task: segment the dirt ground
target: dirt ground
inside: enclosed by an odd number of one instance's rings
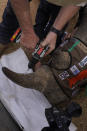
[[[73,100],[77,102],[81,105],[81,106],[83,110],[83,112],[81,116],[82,117],[76,118],[73,119],[73,123],[78,127],[78,131],[87,131],[87,99],[86,90],[84,89],[79,95],[78,97]],[[0,22],[2,18],[1,19],[3,11],[6,5],[7,0],[0,0]],[[34,20],[35,14],[37,7],[38,3],[35,2],[36,0],[32,0],[34,1],[34,3],[31,4],[32,9],[31,7],[31,13],[33,16],[33,22]]]
[[[7,1],[8,0],[0,0],[0,20],[1,22],[2,13],[6,5]]]

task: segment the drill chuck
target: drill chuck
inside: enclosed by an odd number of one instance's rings
[[[39,61],[33,57],[32,56],[32,60],[29,62],[28,67],[30,68],[34,68],[35,64]]]

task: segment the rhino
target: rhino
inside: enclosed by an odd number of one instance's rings
[[[28,74],[22,74],[14,72],[5,67],[2,68],[2,70],[7,77],[14,82],[19,85],[25,88],[29,88],[37,90],[44,94],[45,96],[52,105],[56,106],[65,101],[69,102],[73,96],[75,96],[80,89],[80,87],[87,83],[86,71],[87,67],[86,62],[84,66],[80,65],[82,64],[84,58],[86,61],[87,51],[87,44],[86,46],[87,40],[87,35],[86,31],[87,23],[87,8],[85,8],[84,11],[80,26],[74,35],[74,37],[69,40],[65,41],[66,42],[62,44],[53,52],[52,56],[47,63],[48,64],[42,64],[42,66],[36,71],[32,73]],[[76,81],[74,80],[79,79]],[[83,78],[81,77],[82,75],[83,77]]]

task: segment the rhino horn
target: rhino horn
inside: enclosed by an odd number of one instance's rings
[[[5,75],[11,80],[17,84],[21,86],[26,88],[30,88],[35,89],[41,91],[41,87],[39,90],[40,85],[41,86],[39,78],[38,77],[36,81],[35,79],[35,75],[36,77],[35,73],[25,74],[17,73],[12,71],[5,67],[2,67],[2,70]]]
[[[33,81],[33,73],[31,74],[22,74],[14,72],[5,67],[2,67],[2,70],[5,75],[11,80],[16,83],[27,88],[29,88],[28,83],[29,85],[29,81]]]
[[[43,88],[47,86],[47,79],[50,79],[50,77],[48,69],[46,70],[43,68],[42,68],[35,72],[34,73],[24,74],[14,72],[5,67],[2,67],[2,70],[5,75],[11,80],[17,84],[26,88],[30,88],[35,89],[41,92],[45,89]]]

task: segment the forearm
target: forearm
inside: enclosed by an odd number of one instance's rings
[[[61,30],[65,25],[77,12],[78,10],[79,12],[80,7],[76,6],[68,6],[66,7],[62,7],[53,25],[56,29]]]
[[[76,14],[80,7],[74,6],[68,6],[66,7],[62,7],[53,25],[56,29],[60,30],[64,29],[63,28],[70,19]],[[45,40],[43,41],[41,45],[44,47],[47,45],[49,45],[48,55],[52,50],[56,49],[55,48],[57,36],[57,34],[55,34],[55,33],[50,31],[47,36]]]
[[[14,11],[16,15],[19,22],[21,28],[23,32],[29,32],[29,31],[33,32],[33,28],[30,14],[29,3],[27,0],[11,0],[11,3]]]
[[[30,49],[34,49],[39,39],[35,33],[33,29],[33,27],[30,14],[30,9],[28,0],[10,0],[14,11],[16,15],[20,26],[22,30],[21,39],[20,40],[20,44],[24,47]]]

